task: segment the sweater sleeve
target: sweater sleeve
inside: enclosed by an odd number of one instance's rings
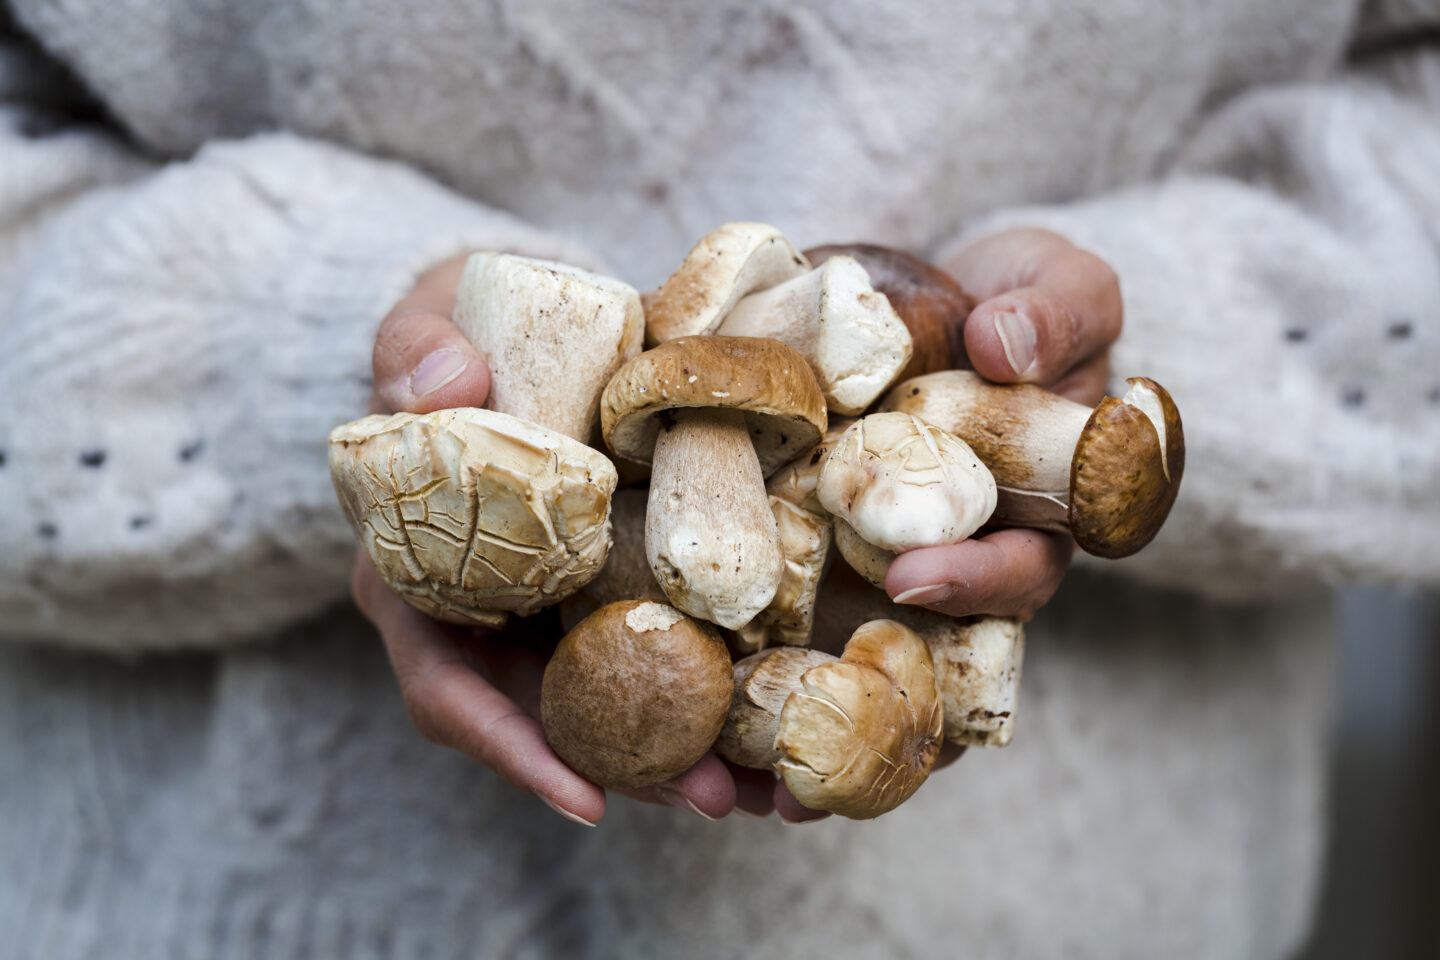
[[[324,608],[344,595],[353,540],[330,489],[324,441],[331,426],[366,412],[370,389],[370,354],[377,323],[426,266],[468,248],[508,249],[593,266],[594,260],[572,245],[448,192],[409,169],[291,136],[273,135],[211,145],[188,161],[156,166],[101,129],[50,123],[12,49],[0,46],[0,477],[0,636],[123,650],[211,644],[258,636]]]
[[[1184,417],[1188,456],[1181,493],[1167,526],[1150,548],[1114,568],[1157,583],[1228,597],[1261,596],[1308,582],[1366,579],[1413,585],[1440,584],[1440,180],[1440,51],[1407,43],[1393,55],[1382,48],[1332,83],[1253,91],[1222,108],[1202,127],[1165,178],[1145,187],[1070,205],[1004,211],[970,228],[960,242],[1001,227],[1028,224],[1050,227],[1107,258],[1121,276],[1127,323],[1113,355],[1115,376],[1150,375],[1171,388]]]

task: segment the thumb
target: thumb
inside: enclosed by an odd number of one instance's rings
[[[427,272],[383,320],[377,334],[372,357],[375,388],[382,405],[389,410],[423,413],[446,408],[483,405],[490,389],[490,373],[482,356],[452,321],[456,290],[466,258],[456,257]]]

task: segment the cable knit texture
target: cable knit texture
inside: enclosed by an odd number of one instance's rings
[[[9,0],[17,23],[100,100],[97,106],[16,35],[0,35],[0,600],[0,665],[0,858],[22,881],[0,896],[0,925],[20,958],[610,956],[1281,957],[1302,938],[1316,869],[1328,659],[1326,602],[1297,589],[1352,576],[1434,585],[1440,573],[1440,191],[1440,71],[1433,0],[1228,0],[1175,6],[1137,0],[781,3],[316,0]],[[366,409],[372,334],[387,309],[428,264],[472,246],[606,265],[642,288],[660,281],[698,235],[729,218],[774,221],[799,244],[871,238],[937,255],[1004,223],[1052,225],[1105,255],[1121,273],[1128,322],[1114,368],[1166,382],[1186,415],[1189,472],[1169,527],[1140,557],[1076,576],[1033,626],[1019,735],[1006,752],[976,752],[881,822],[787,829],[742,820],[712,826],[616,801],[601,831],[583,832],[410,732],[373,639],[351,615],[335,612],[353,545],[325,475],[325,432]],[[56,645],[129,653],[122,662]]]

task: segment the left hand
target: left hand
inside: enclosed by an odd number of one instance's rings
[[[942,265],[979,303],[964,322],[963,341],[970,365],[980,375],[997,383],[1035,383],[1085,405],[1095,405],[1104,394],[1109,374],[1109,350],[1122,328],[1122,302],[1117,275],[1104,260],[1054,233],[1032,227],[1002,231],[972,243]],[[1067,568],[1074,545],[1069,536],[1025,529],[1003,529],[953,545],[917,549],[900,555],[890,566],[884,585],[891,598],[955,616],[986,614],[1029,618],[1053,596]]]

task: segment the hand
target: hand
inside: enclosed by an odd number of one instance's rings
[[[943,265],[979,303],[964,322],[963,341],[970,364],[979,375],[1000,383],[1032,382],[1091,406],[1104,395],[1109,370],[1108,351],[1122,329],[1122,304],[1117,275],[1103,260],[1049,231],[1021,228],[1000,232],[973,243]],[[1055,593],[1068,565],[1074,544],[1068,536],[1026,529],[1003,529],[953,545],[918,549],[901,554],[890,566],[884,586],[895,602],[916,604],[950,615],[994,614],[1029,619]]]
[[[361,550],[351,582],[355,601],[382,636],[411,719],[425,738],[468,755],[522,789],[530,791],[568,819],[594,826],[606,811],[605,791],[568,768],[546,743],[539,719],[540,686],[545,665],[559,632],[544,628],[544,616],[517,621],[501,635],[440,623],[415,610],[390,590]],[[457,287],[466,258],[457,256],[426,273],[383,321],[374,346],[373,367],[378,409],[423,413],[445,408],[484,405],[491,381],[486,363],[451,320]],[[749,770],[737,775],[715,756],[708,755],[671,783],[630,793],[636,799],[678,807],[712,819],[725,816],[737,807],[737,794],[743,798],[742,810],[763,815],[776,808],[794,820],[811,816],[773,783],[763,797]]]

